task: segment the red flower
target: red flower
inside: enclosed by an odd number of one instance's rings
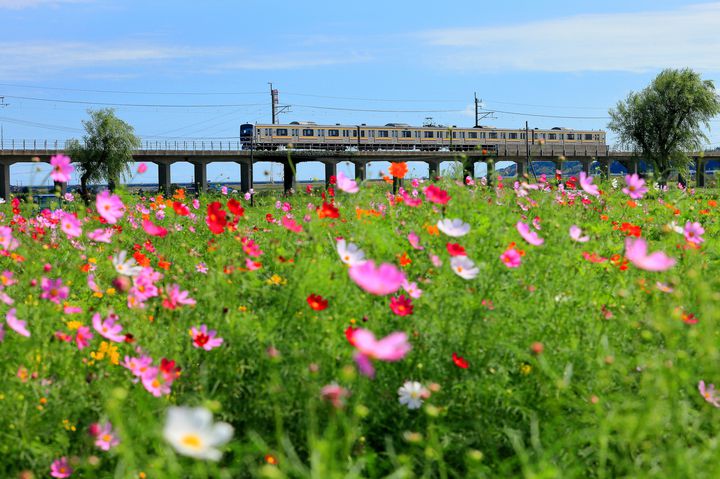
[[[464,358],[460,356],[457,355],[457,353],[453,352],[452,357],[454,364],[458,367],[464,369],[468,369],[469,365],[468,361]]]
[[[207,224],[212,233],[217,234],[223,233],[226,225],[227,225],[226,212],[222,208],[220,202],[214,202],[208,205],[206,221]]]
[[[180,215],[181,216],[188,216],[189,214],[189,210],[186,205],[182,203],[175,201],[177,202],[173,202],[173,208],[176,214]]]
[[[446,205],[451,198],[446,191],[441,189],[434,185],[431,185],[424,189],[424,193],[428,201],[435,203]]]
[[[398,297],[392,297],[390,301],[390,307],[393,312],[394,313],[399,316],[407,316],[413,314],[413,307],[411,299],[409,297],[405,297],[405,295],[401,295]]]
[[[243,216],[244,214],[244,209],[241,205],[240,202],[233,198],[232,198],[228,200],[227,205],[228,210],[234,215],[239,216]]]
[[[331,203],[323,202],[322,207],[318,209],[318,216],[320,219],[325,218],[339,218],[339,212],[337,208]]]
[[[357,328],[353,328],[352,326],[348,326],[345,330],[344,332],[347,340],[350,344],[354,346],[355,344],[353,337],[356,330],[357,332]]]
[[[176,366],[176,362],[173,360],[169,360],[165,358],[161,358],[160,372],[167,378],[174,379],[179,378],[181,369],[179,366]]]
[[[335,175],[331,175],[328,182],[329,182],[330,185],[335,185],[337,183],[337,179]],[[310,186],[309,184],[308,186]]]
[[[465,249],[462,246],[457,243],[447,243],[446,245],[448,253],[452,256],[467,256]]]
[[[316,311],[321,311],[327,308],[328,304],[328,300],[319,295],[314,294],[310,294],[307,298],[307,302],[312,309]]]

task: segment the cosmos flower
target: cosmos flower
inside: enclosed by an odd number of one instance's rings
[[[73,470],[70,466],[66,457],[62,457],[52,462],[50,474],[52,478],[63,479],[67,478],[71,476],[73,472]]]
[[[60,220],[61,229],[68,237],[75,238],[81,236],[82,232],[81,222],[73,214],[67,213],[63,213],[61,221]]]
[[[111,341],[121,343],[125,341],[125,335],[121,334],[123,327],[117,323],[118,318],[116,315],[112,314],[103,320],[102,316],[98,313],[93,314],[92,322],[93,328],[103,337]]]
[[[570,237],[573,241],[580,242],[585,242],[589,241],[589,237],[586,235],[587,236],[582,236],[582,231],[578,226],[574,225],[572,225],[569,230],[569,233]]]
[[[460,237],[466,235],[470,230],[470,225],[464,222],[460,219],[442,219],[437,222],[437,228],[441,231],[448,236],[455,237]]]
[[[647,244],[645,240],[641,238],[634,239],[628,236],[625,245],[625,255],[627,259],[640,269],[651,271],[665,271],[675,266],[676,260],[665,255],[665,253],[658,251],[648,255],[647,250]]]
[[[30,333],[27,328],[27,324],[26,321],[17,319],[16,314],[16,308],[10,308],[6,314],[6,321],[8,325],[12,330],[21,335],[26,337],[30,337]]]
[[[180,454],[198,459],[206,459],[216,461],[221,458],[222,453],[218,448],[227,443],[232,437],[234,431],[232,426],[224,422],[213,423],[212,413],[204,407],[191,408],[187,407],[170,407],[167,412],[166,422],[163,431],[163,435],[166,441]]]
[[[466,256],[453,256],[450,261],[451,266],[453,270],[457,275],[466,280],[474,279],[479,273],[479,268],[475,266],[474,262]]]
[[[69,289],[67,286],[63,286],[61,277],[55,280],[44,277],[41,280],[41,289],[42,287],[41,299],[46,299],[60,305],[61,301],[67,298],[69,294]]]
[[[534,246],[539,246],[544,243],[544,239],[540,238],[536,232],[531,230],[529,226],[525,223],[519,220],[516,225],[516,229],[526,242]]]
[[[142,272],[142,267],[138,265],[134,258],[127,258],[127,253],[124,249],[112,257],[112,262],[115,269],[117,273],[126,276],[132,277],[136,276]]]
[[[594,196],[599,196],[600,194],[597,185],[593,185],[593,178],[584,172],[580,172],[579,179],[580,185],[583,190],[587,193]]]
[[[96,242],[107,243],[107,244],[111,243],[111,239],[114,233],[114,230],[110,228],[104,229],[97,229],[90,232],[86,235],[92,240]]]
[[[50,175],[54,182],[67,183],[70,179],[74,168],[71,163],[71,159],[64,155],[53,155],[50,160],[50,165],[53,167]]]
[[[372,364],[372,360],[377,360],[391,362],[400,361],[410,351],[411,347],[407,340],[407,335],[403,332],[396,332],[392,333],[381,340],[377,340],[372,332],[364,329],[357,329],[352,332],[352,343],[357,350],[354,356],[356,362],[361,373],[369,377],[374,377],[374,368]]]
[[[193,342],[193,346],[197,348],[201,348],[207,351],[211,350],[222,345],[224,341],[223,338],[217,337],[217,331],[213,330],[208,331],[207,326],[203,324],[199,327],[192,327],[190,332]]]
[[[406,280],[402,283],[402,287],[408,294],[411,298],[416,299],[422,296],[422,290],[418,288],[417,284],[414,282],[409,282]]]
[[[8,226],[0,226],[0,245],[7,251],[13,251],[19,247],[19,241],[13,237],[12,228]]]
[[[626,175],[625,179],[626,183],[626,188],[622,188],[622,192],[628,195],[632,200],[641,199],[646,194],[648,190],[645,186],[645,181],[636,174]]]
[[[307,302],[311,308],[316,311],[321,311],[327,308],[328,304],[328,300],[319,295],[314,294],[310,294],[307,298]]]
[[[405,295],[401,295],[397,297],[392,297],[390,301],[390,308],[393,312],[395,314],[399,316],[405,316],[412,315],[413,309],[412,300],[408,297],[403,296]]]
[[[441,189],[434,185],[430,185],[424,189],[424,193],[428,201],[433,203],[440,204],[444,205],[448,203],[451,198],[446,191]]]
[[[189,291],[181,291],[179,285],[174,284],[166,287],[166,291],[167,297],[163,301],[163,307],[173,310],[182,305],[192,305],[197,304],[195,300],[189,297]]]
[[[335,383],[332,383],[325,386],[321,389],[321,397],[325,400],[331,403],[334,408],[339,409],[343,408],[345,403],[345,399],[350,396],[350,391],[347,389]]]
[[[422,384],[416,381],[406,381],[398,390],[399,401],[401,405],[406,405],[408,409],[412,410],[420,408],[425,399],[429,397],[430,393]]]
[[[93,424],[96,426],[91,429],[91,433],[96,439],[94,445],[104,451],[108,451],[120,443],[119,439],[112,429],[112,425],[109,421],[102,424]]]
[[[698,386],[698,390],[705,400],[717,408],[720,408],[720,397],[715,389],[715,386],[711,383],[707,388],[703,380],[700,380]]]
[[[706,232],[702,226],[699,222],[692,222],[688,221],[685,226],[683,232],[685,239],[690,243],[698,245],[704,242],[704,238],[701,236]]]
[[[142,220],[142,226],[145,232],[150,235],[160,237],[162,238],[166,236],[168,232],[168,230],[162,227],[155,224],[148,220]]]
[[[516,249],[511,247],[502,253],[500,257],[501,261],[509,268],[516,268],[520,266],[521,262],[521,255]]]
[[[354,194],[358,192],[359,188],[356,181],[348,177],[342,172],[338,172],[336,179],[337,185],[340,190],[350,194]]]
[[[105,190],[96,195],[96,207],[98,214],[110,224],[115,224],[125,214],[125,207],[120,198],[116,195],[110,193],[109,191]]]
[[[376,268],[374,261],[367,261],[361,264],[356,264],[350,267],[348,271],[350,278],[360,287],[367,292],[376,295],[385,295],[394,293],[401,287],[406,278],[404,273],[391,264],[385,263]]]
[[[410,244],[414,249],[419,250],[425,250],[424,246],[420,245],[420,238],[416,233],[411,231],[408,235],[407,238]]]

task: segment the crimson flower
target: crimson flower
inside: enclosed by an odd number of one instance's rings
[[[452,256],[467,256],[465,249],[462,246],[457,243],[447,243],[446,245],[448,253]]]
[[[339,218],[339,212],[337,208],[331,203],[323,202],[322,207],[318,209],[318,216],[320,219],[325,218]]]
[[[211,232],[215,234],[219,234],[223,232],[227,224],[226,213],[222,208],[220,202],[212,202],[208,207],[207,211],[206,222]]]
[[[188,216],[189,214],[189,210],[187,206],[180,202],[175,201],[177,202],[173,202],[173,208],[176,214],[177,214],[181,216]]]
[[[407,316],[413,314],[413,306],[410,297],[405,297],[405,295],[401,295],[397,297],[392,297],[390,301],[390,307],[393,312],[394,313],[399,316]]]
[[[458,367],[463,369],[467,369],[469,366],[469,364],[467,360],[461,356],[458,356],[457,353],[453,352],[452,357],[454,364]]]
[[[239,216],[243,216],[244,214],[244,209],[241,205],[240,202],[233,198],[232,198],[228,200],[227,205],[228,210],[234,215]]]
[[[328,300],[319,295],[314,294],[310,294],[307,298],[307,302],[312,309],[316,311],[321,311],[327,308],[328,304]]]

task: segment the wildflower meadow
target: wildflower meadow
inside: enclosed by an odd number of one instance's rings
[[[13,197],[0,207],[0,372],[0,477],[109,478],[405,478],[716,477],[720,466],[720,337],[720,278],[717,191],[661,185],[634,175],[603,181],[594,176],[477,180],[459,175],[425,180],[408,178],[406,164],[397,164],[389,172],[403,182],[393,195],[391,185],[359,183],[344,175],[298,188],[293,194],[220,192],[195,197],[179,190],[168,196],[103,191],[88,203],[65,193],[47,210]],[[53,158],[53,179],[66,182],[73,167],[68,158]]]

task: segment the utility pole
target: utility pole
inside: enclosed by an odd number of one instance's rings
[[[475,127],[478,128],[479,126],[479,115],[478,117],[479,111],[479,103],[476,92],[475,92],[474,96],[475,116]]]
[[[0,122],[0,150],[3,149],[4,139],[4,130],[2,122]],[[4,96],[0,96],[0,108],[3,108],[9,106],[9,104],[5,103],[4,99],[5,97]]]
[[[272,123],[272,124],[276,124],[276,108],[278,101],[278,90],[274,89],[273,90],[273,86],[272,82],[269,82],[271,98]]]
[[[494,118],[494,111],[487,111],[480,113],[480,104],[482,103],[482,99],[478,99],[476,92],[474,96],[475,116],[475,128],[480,128],[480,120],[486,118]]]

